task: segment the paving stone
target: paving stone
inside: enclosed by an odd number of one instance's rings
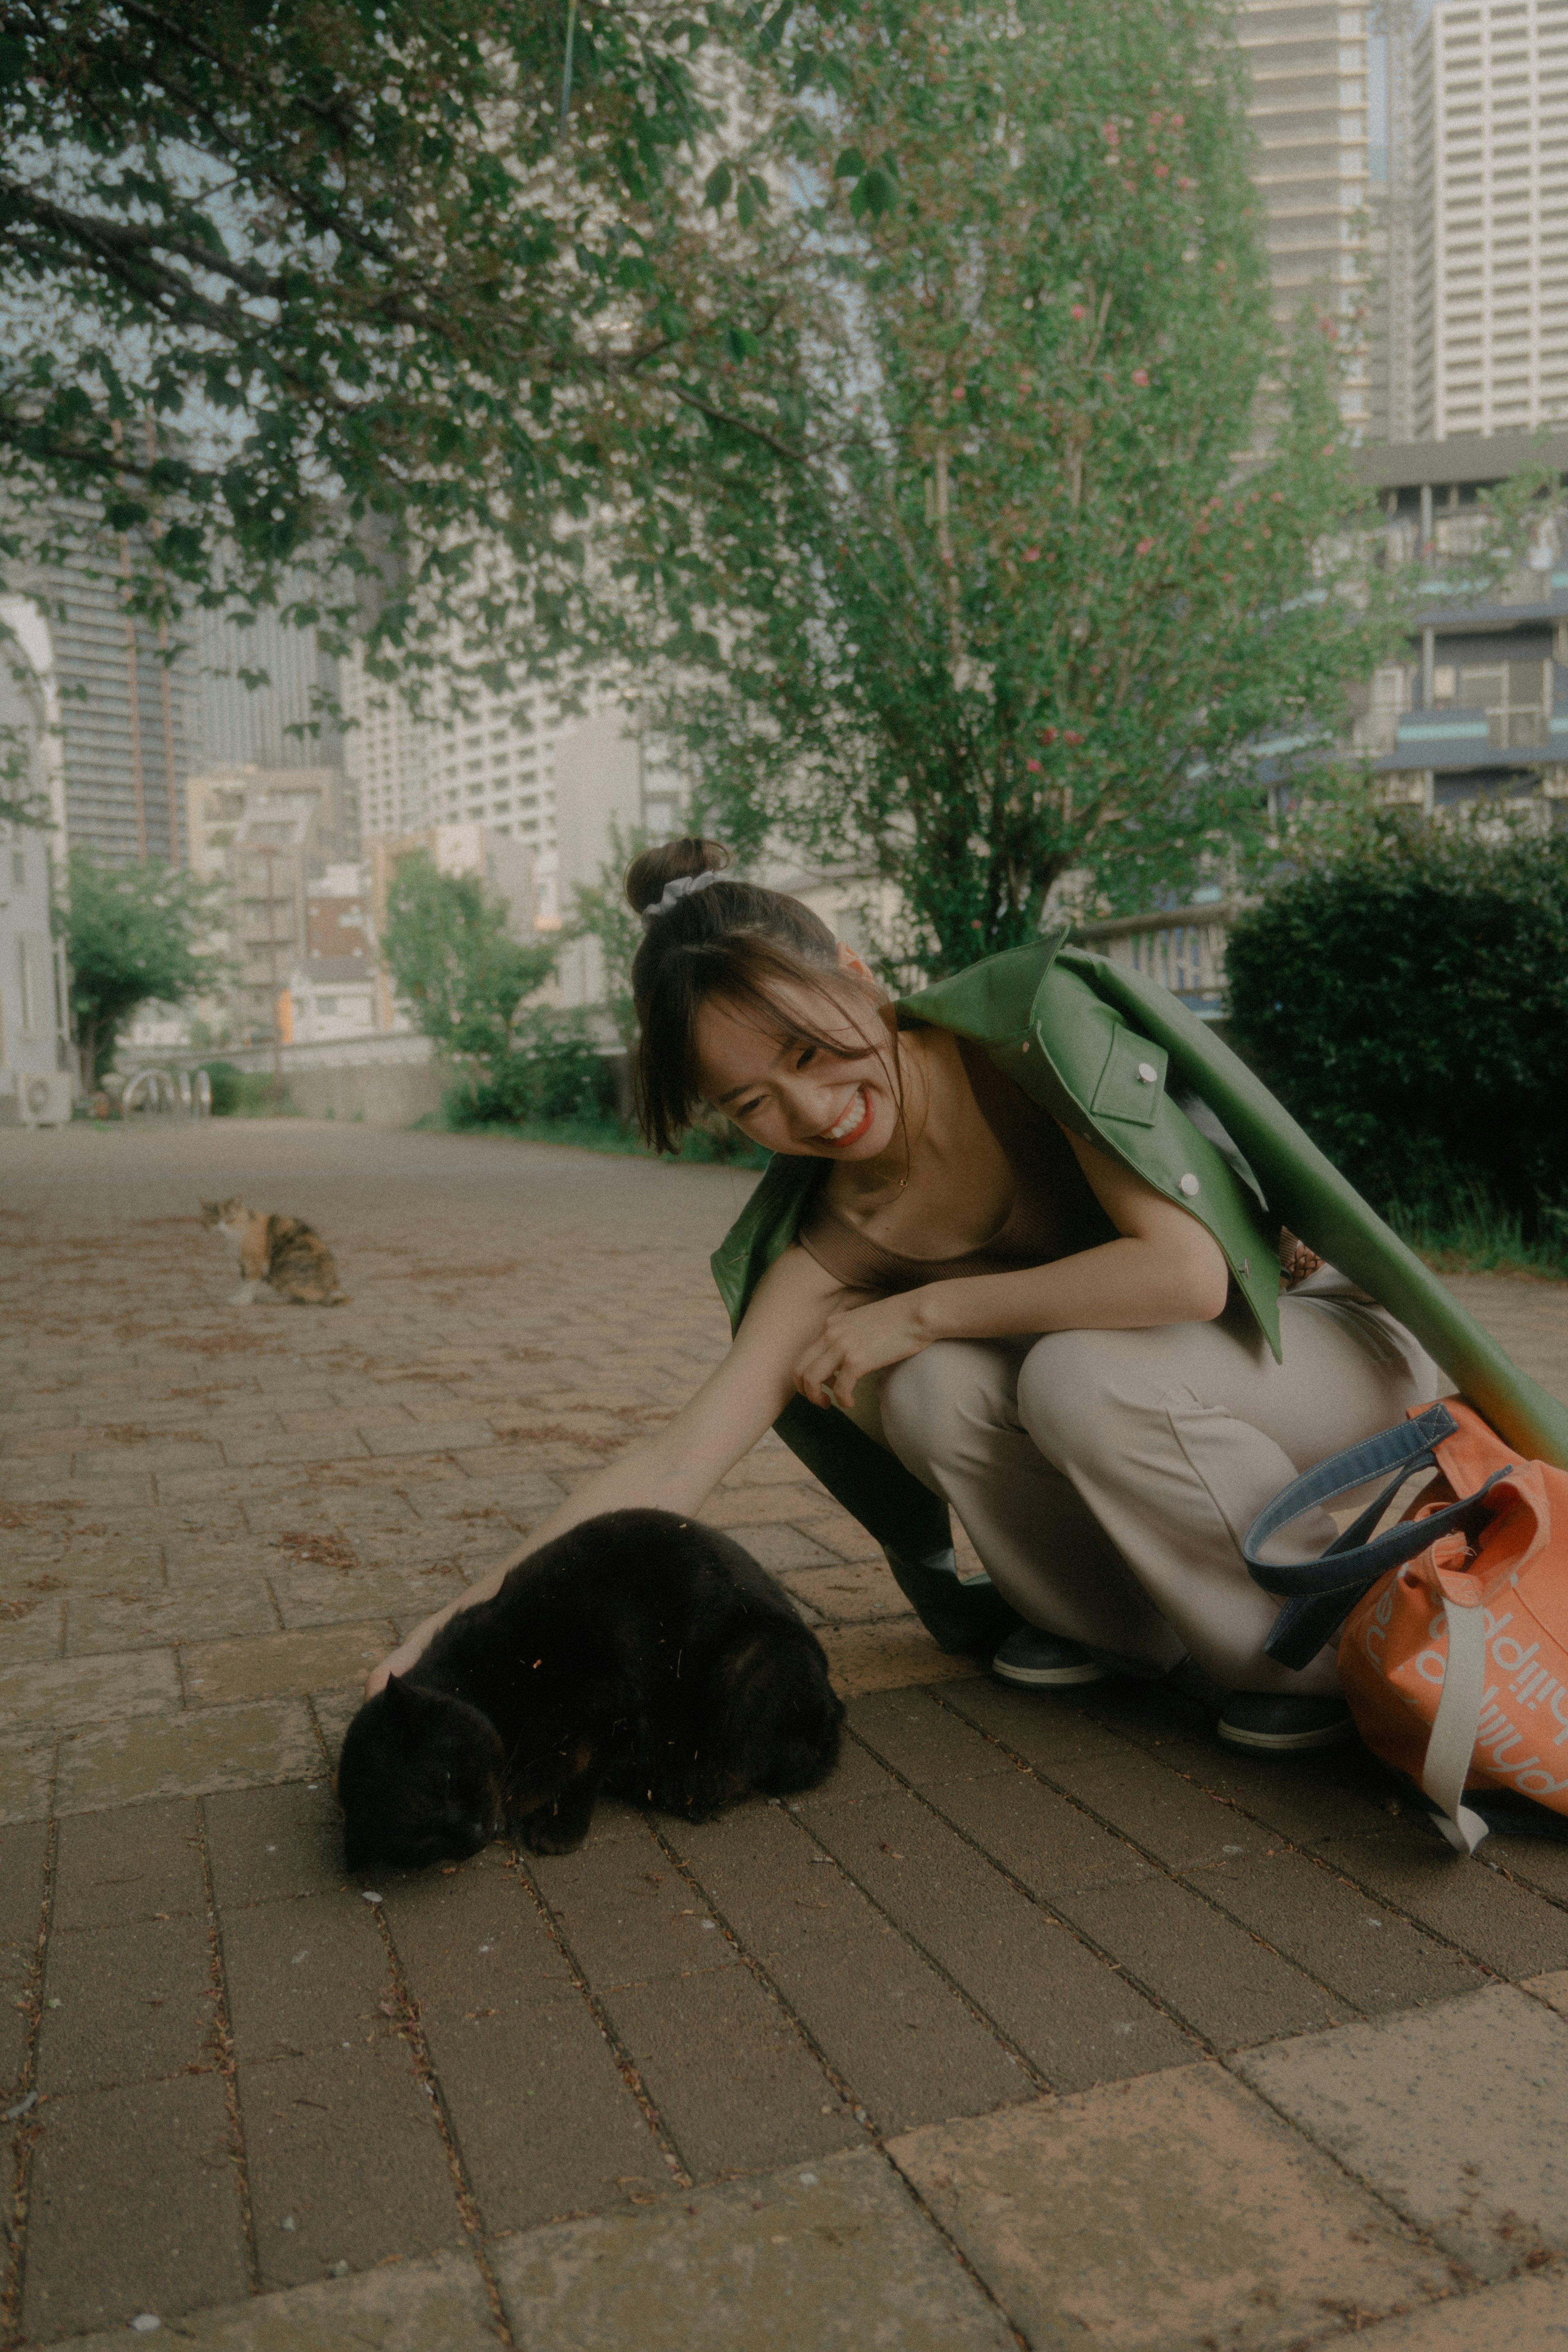
[[[941,1702],[1050,1779],[1054,1763],[1078,1758],[1116,1758],[1126,1754],[1126,1743],[1071,1699],[1024,1690],[983,1675],[961,1688],[944,1689]]]
[[[122,2343],[130,2318],[149,2310],[169,2321],[188,2309],[238,2299],[247,2289],[246,2251],[223,2084],[216,2073],[54,2099],[42,2111],[30,2182],[23,2316],[25,2336],[44,2339],[115,2326]]]
[[[363,1444],[371,1456],[382,1457],[493,1448],[496,1435],[483,1421],[447,1421],[437,1424],[417,1423],[403,1427],[372,1426],[363,1429]]]
[[[603,1996],[603,2006],[687,2168],[699,2178],[819,2157],[859,2137],[825,2075],[782,2011],[747,1969],[726,1968],[614,1990]]]
[[[1551,1973],[1526,1981],[1521,1989],[1543,2000],[1560,2014],[1568,2017],[1568,1969]]]
[[[1146,1751],[1124,1747],[1120,1754],[1100,1757],[1077,1756],[1059,1759],[1049,1770],[1050,1782],[1167,1867],[1179,1872],[1214,1862],[1254,1833],[1239,1822],[1236,1810],[1193,1783],[1161,1767]]]
[[[158,1796],[197,1795],[218,1790],[308,1776],[321,1769],[320,1751],[304,1702],[296,1700],[191,1710],[79,1732],[62,1742],[58,1765],[58,1808],[65,1812],[99,1809]]]
[[[831,1566],[842,1574],[833,1553],[791,1525],[757,1528],[746,1538],[746,1548],[758,1563],[776,1576],[788,1571],[818,1570]],[[795,1578],[790,1578],[790,1590],[798,1589]]]
[[[37,1725],[61,1729],[164,1711],[179,1704],[178,1682],[172,1652],[160,1650],[106,1657],[71,1658],[0,1667],[0,1727],[11,1729]]]
[[[35,1727],[33,1733],[10,1738],[0,1738],[0,1824],[40,1820],[48,1812],[55,1773],[56,1741]]]
[[[1015,2341],[1005,2322],[921,2217],[900,2183],[875,2155],[858,2151],[767,2177],[667,2197],[653,2209],[576,2221],[508,2241],[491,2252],[507,2313],[522,2352],[1005,2352]]]
[[[573,1972],[521,1875],[497,1845],[460,1867],[403,1875],[385,1874],[377,1885],[384,1890],[382,1907],[404,1975],[413,1987],[426,2020],[509,2013],[519,2006],[563,1995],[575,1984]]]
[[[1481,1971],[1438,1940],[1427,1936],[1331,1871],[1299,1853],[1280,1849],[1224,1859],[1189,1873],[1195,1888],[1359,2011],[1374,2015],[1478,1990],[1485,1980]]]
[[[1054,1900],[1065,1916],[1174,2014],[1220,2050],[1337,2021],[1341,2008],[1306,1975],[1195,1895],[1158,1874],[1134,1885],[1105,1885],[1061,1893]]]
[[[239,2067],[237,2078],[262,2286],[295,2285],[320,2277],[336,2260],[363,2269],[391,2255],[429,2252],[460,2242],[463,2235],[452,2179],[436,2126],[434,2103],[416,2078],[406,2043],[391,2034],[352,2047]]]
[[[372,1664],[395,1643],[392,1623],[382,1620],[308,1632],[267,1633],[264,1637],[207,1643],[192,1643],[181,1651],[181,1666],[186,1691],[193,1703],[205,1705],[307,1693],[350,1682],[359,1685]]]
[[[852,1701],[848,1711],[849,1728],[903,1778],[919,1788],[933,1782],[1017,1773],[1017,1759],[922,1688],[873,1693]]]
[[[303,1569],[276,1570],[271,1584],[285,1626],[291,1631],[362,1622],[368,1619],[412,1617],[417,1622],[453,1598],[471,1580],[455,1569],[437,1572],[416,1567],[407,1573],[383,1568],[360,1570]]]
[[[1496,2284],[1479,2294],[1458,2293],[1427,2311],[1388,2320],[1367,2336],[1367,2352],[1558,2352],[1568,2344],[1568,2275],[1559,2272]]]
[[[882,2129],[895,2129],[941,2115],[969,2113],[1030,2094],[1029,2078],[919,1952],[849,1883],[820,1846],[780,1808],[754,1805],[718,1822],[671,1833],[700,1882],[748,1951],[756,1954],[808,2032]]]
[[[1496,1972],[1511,1978],[1535,1974],[1568,1964],[1568,1913],[1513,1882],[1479,1856],[1472,1860],[1456,1854],[1427,1823],[1411,1822],[1375,1837],[1323,1839],[1315,1849],[1330,1865]],[[1506,1841],[1499,1857],[1506,1864]]]
[[[106,1927],[177,1914],[205,1915],[206,1895],[196,1816],[191,1802],[141,1804],[111,1813],[70,1817],[59,1826],[51,1920],[56,1931]]]
[[[267,1634],[275,1632],[277,1621],[267,1589],[258,1580],[239,1586],[230,1585],[204,1591],[186,1589],[164,1595],[97,1594],[71,1601],[66,1647],[71,1656],[244,1635]]]
[[[59,1600],[39,1601],[20,1618],[2,1619],[5,1654],[8,1664],[40,1663],[59,1657],[64,1646],[65,1607]]]
[[[918,1620],[911,1616],[876,1623],[828,1627],[820,1633],[834,1687],[847,1699],[869,1691],[968,1679],[982,1672],[977,1661],[967,1654],[952,1655],[942,1654]]]
[[[1013,1770],[984,1779],[947,1780],[926,1787],[926,1801],[1043,1900],[1054,1904],[1068,1892],[1117,1885],[1142,1885],[1157,1874],[1141,1854],[1027,1771]]]
[[[363,2352],[495,2352],[497,2339],[481,2274],[467,2254],[441,2253],[427,2259],[398,2262],[355,2277],[332,2279],[181,2316],[178,2341],[196,2352],[343,2352],[346,2346]],[[73,2340],[71,2352],[125,2352],[127,2335],[121,2328]]]
[[[910,1615],[909,1604],[883,1563],[834,1561],[831,1567],[799,1569],[784,1573],[780,1579],[793,1598],[830,1622],[842,1624],[876,1622]]]
[[[523,2228],[572,2211],[620,2203],[669,2184],[669,2169],[605,2034],[580,1993],[571,1987],[546,1988],[534,1981],[521,1993],[500,1985],[472,1989],[477,2006],[461,2014],[451,1999],[435,2005],[422,1997],[424,2029],[455,2138],[487,2231]],[[485,1990],[498,1997],[486,2004]]]
[[[50,1936],[47,1959],[38,2066],[38,2087],[48,2095],[152,2082],[213,2062],[214,1997],[205,1921],[190,1917],[150,1919]]]
[[[1069,1930],[1014,1889],[969,1845],[911,1796],[903,1791],[812,1819],[813,1832],[893,1919],[975,2001],[1054,2088],[1077,2089],[1102,2081],[1191,2062],[1193,2042]]]
[[[377,2025],[392,1988],[388,1955],[374,1917],[357,1895],[347,1891],[251,1906],[224,1914],[223,1953],[236,2057],[244,2063],[340,2047],[362,2039],[368,2027]]]
[[[45,1824],[38,1822],[0,1827],[0,2090],[12,2091],[21,2080],[28,2021],[19,2004],[36,1960],[41,1923],[47,1839]]]
[[[1481,2277],[1503,2277],[1542,2252],[1568,2252],[1568,2022],[1514,1988],[1496,1987],[1407,2015],[1242,2054],[1237,2067],[1271,2103]]]
[[[737,1963],[737,1955],[715,1925],[708,1906],[688,1886],[646,1829],[641,1840],[620,1839],[589,1845],[577,1853],[559,1857],[528,1856],[527,1868],[558,1920],[568,1945],[592,1981],[601,1986],[643,1981]]]
[[[355,1430],[334,1427],[325,1430],[260,1432],[249,1436],[236,1434],[225,1438],[222,1457],[230,1467],[255,1467],[276,1465],[287,1468],[295,1465],[364,1455],[370,1448]]]
[[[1278,1759],[1228,1748],[1217,1740],[1161,1738],[1149,1748],[1164,1769],[1186,1779],[1297,1844],[1311,1845],[1324,1838],[1386,1832],[1394,1821],[1410,1810],[1410,1798],[1392,1793],[1396,1785],[1385,1768],[1363,1750],[1344,1749]]]
[[[888,2153],[980,2273],[1035,2352],[1075,2352],[1088,2341],[1124,2352],[1192,2352],[1223,2343],[1227,2352],[1277,2352],[1414,2305],[1452,2284],[1448,2263],[1395,2223],[1375,2200],[1212,2064],[1200,2064],[963,2123],[937,2126],[890,2143]]]
[[[325,1777],[315,1781],[225,1792],[205,1799],[204,1808],[215,1895],[223,1911],[240,1905],[324,1892],[347,1883],[343,1864],[341,1814]]]

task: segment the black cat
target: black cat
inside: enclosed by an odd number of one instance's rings
[[[582,1844],[601,1790],[700,1821],[753,1790],[782,1795],[817,1786],[836,1762],[843,1707],[831,1688],[823,1651],[780,1588],[739,1545],[720,1532],[665,1511],[629,1508],[584,1522],[512,1569],[494,1599],[460,1612],[438,1633],[415,1665],[363,1706],[347,1728],[338,1771],[349,1868],[413,1867],[471,1856],[512,1821],[533,1853],[565,1853]]]

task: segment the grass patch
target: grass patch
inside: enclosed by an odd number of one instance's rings
[[[1568,1279],[1568,1210],[1542,1206],[1542,1231],[1533,1239],[1525,1238],[1519,1214],[1478,1191],[1445,1202],[1413,1207],[1396,1203],[1384,1212],[1395,1231],[1433,1269],[1443,1274],[1492,1272],[1557,1280]]]

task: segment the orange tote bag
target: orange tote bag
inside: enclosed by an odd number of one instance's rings
[[[1514,1454],[1470,1407],[1455,1400],[1414,1410],[1405,1423],[1334,1456],[1291,1484],[1255,1522],[1243,1547],[1254,1580],[1286,1600],[1266,1647],[1284,1664],[1303,1666],[1338,1626],[1338,1675],[1362,1737],[1377,1756],[1418,1781],[1437,1809],[1437,1825],[1458,1850],[1472,1853],[1490,1826],[1463,1799],[1466,1790],[1502,1790],[1568,1816],[1568,1473]],[[1261,1549],[1296,1517],[1391,1471],[1393,1480],[1314,1562],[1263,1561]],[[1403,1520],[1376,1536],[1372,1532],[1401,1484],[1424,1466],[1436,1473]]]

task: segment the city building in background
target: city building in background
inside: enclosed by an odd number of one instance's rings
[[[289,974],[287,1013],[283,1026],[283,1042],[306,1045],[371,1035],[377,1027],[377,973],[374,966],[365,956],[310,956],[295,964]]]
[[[1374,316],[1375,436],[1393,443],[1516,432],[1568,419],[1568,9],[1552,0],[1382,0],[1385,162],[1375,193]]]
[[[339,690],[339,663],[322,649],[315,629],[287,626],[273,611],[260,610],[246,625],[221,614],[192,614],[189,622],[199,674],[202,758],[206,768],[253,765],[264,769],[342,767],[342,740],[334,709]]]
[[[1331,0],[1238,0],[1235,34],[1249,64],[1252,87],[1249,118],[1256,143],[1255,183],[1262,198],[1276,320],[1288,326],[1309,299],[1349,322],[1362,304],[1369,254],[1368,11]],[[1369,359],[1358,344],[1341,398],[1346,421],[1364,430],[1372,419]]]
[[[62,943],[53,939],[50,917],[54,861],[63,858],[66,840],[65,790],[52,635],[39,608],[20,597],[0,597],[0,755],[4,755],[4,797],[32,808],[47,822],[35,826],[0,822],[0,1124],[57,1123],[68,1117],[74,1084],[68,1034],[67,981]]]
[[[309,952],[309,885],[352,859],[358,847],[355,811],[340,769],[233,767],[193,775],[186,787],[192,866],[199,875],[225,882],[229,915],[215,943],[237,967],[225,1006],[195,1008],[210,1029],[221,1022],[235,1044],[265,1043],[290,1015],[281,1009],[293,967]]]
[[[542,910],[558,912],[555,877],[556,814],[555,749],[560,731],[574,723],[557,692],[524,683],[500,696],[473,686],[473,709],[466,718],[417,719],[401,696],[367,677],[360,660],[344,666],[345,766],[359,802],[364,836],[400,837],[433,825],[479,824],[497,838],[518,841],[529,846]]]
[[[1568,12],[1559,0],[1450,0],[1413,36],[1411,158],[1413,310],[1410,410],[1416,439],[1514,432],[1568,417]]]
[[[139,555],[124,539],[99,546],[29,583],[30,594],[49,624],[58,695],[67,812],[71,841],[113,864],[145,858],[184,862],[184,785],[202,758],[200,677],[193,647],[182,637],[128,612],[124,591]]]
[[[1568,536],[1561,513],[1542,517],[1520,569],[1483,601],[1462,601],[1444,585],[1444,560],[1473,547],[1479,495],[1529,462],[1547,461],[1568,478],[1568,430],[1542,438],[1520,433],[1367,448],[1361,457],[1363,476],[1383,497],[1392,560],[1402,564],[1427,549],[1425,581],[1406,653],[1374,674],[1355,725],[1355,747],[1369,755],[1384,796],[1435,814],[1458,804],[1499,804],[1527,812],[1543,828],[1568,821]]]

